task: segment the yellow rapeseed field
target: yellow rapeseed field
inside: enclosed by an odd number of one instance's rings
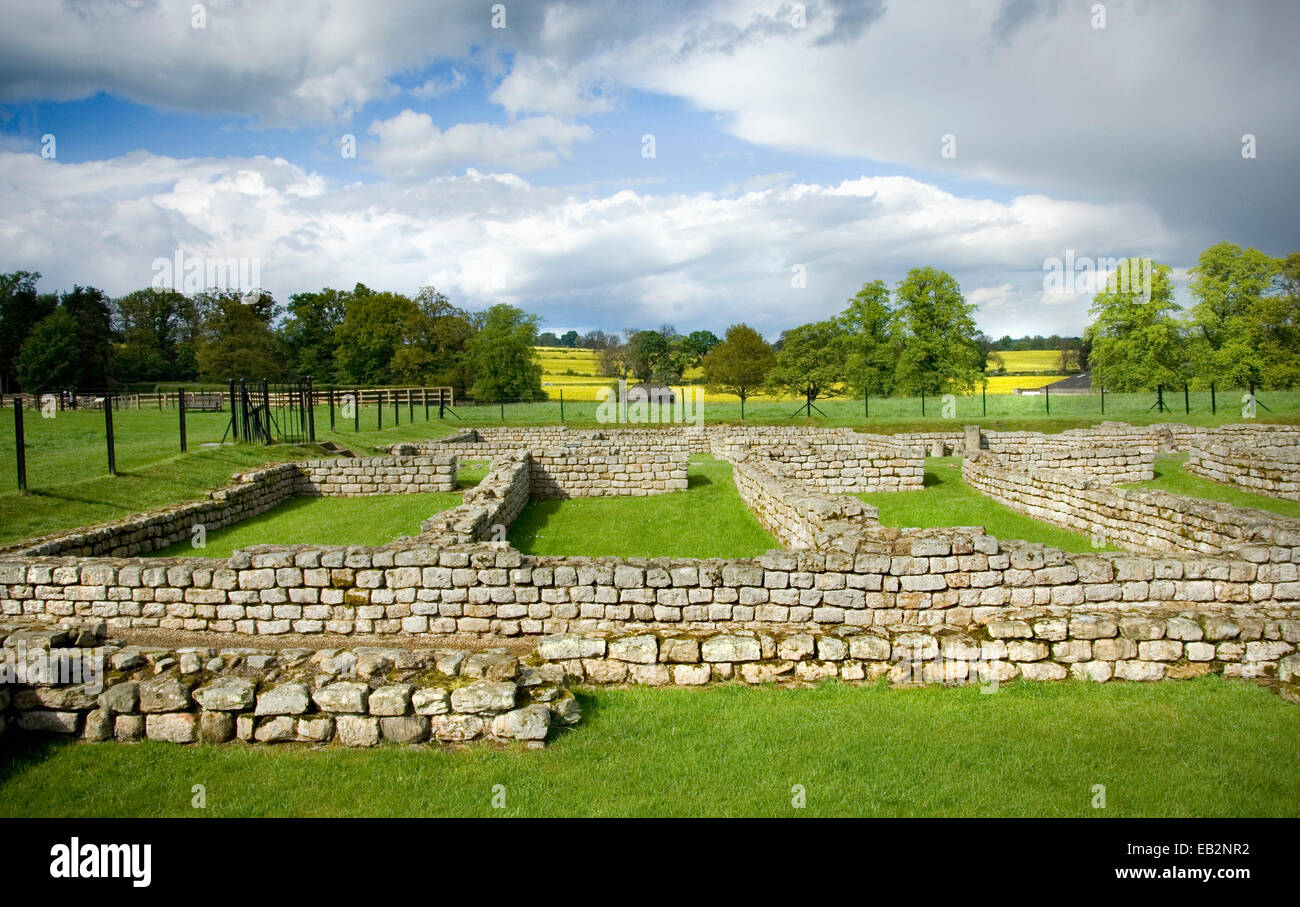
[[[542,387],[550,399],[558,399],[562,390],[565,401],[584,402],[597,401],[599,388],[612,386],[616,380],[599,375],[599,354],[592,350],[548,347],[536,347],[537,356],[543,367]],[[1007,371],[1055,369],[1059,364],[1059,351],[1039,350],[1002,353]],[[1058,374],[1033,376],[989,376],[987,390],[988,394],[1012,394],[1016,388],[1036,389],[1067,376]],[[736,402],[737,398],[728,394],[705,392],[705,402]],[[692,369],[686,374],[687,382],[700,377],[700,369]],[[755,396],[755,401],[796,398]]]

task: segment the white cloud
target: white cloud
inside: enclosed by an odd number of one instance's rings
[[[460,123],[443,130],[435,126],[430,115],[406,109],[392,119],[374,121],[368,131],[378,139],[365,150],[377,170],[389,177],[400,179],[427,178],[453,167],[471,164],[482,167],[527,171],[554,165],[570,155],[572,144],[591,138],[591,127],[566,123],[553,116],[525,117],[503,125],[484,123]]]
[[[454,92],[467,85],[467,79],[464,73],[457,69],[453,68],[449,77],[444,79],[430,78],[420,85],[409,90],[409,94],[419,99],[426,100]]]
[[[980,324],[991,333],[1072,332],[1083,328],[1086,299],[1071,306],[1041,306],[1042,260],[1066,246],[1101,257],[1169,243],[1159,219],[1139,205],[1099,205],[1026,195],[1006,203],[957,196],[904,177],[865,178],[828,185],[794,182],[726,198],[709,193],[646,195],[638,191],[538,187],[513,174],[467,173],[422,181],[335,186],[285,160],[263,158],[182,160],[141,153],[79,165],[41,160],[37,154],[0,153],[0,167],[10,178],[0,184],[0,271],[40,270],[45,290],[91,282],[117,294],[149,284],[152,260],[182,247],[187,255],[259,258],[263,283],[282,300],[300,290],[357,283],[409,292],[430,281],[473,309],[506,300],[548,317],[552,324],[584,324],[612,329],[671,321],[718,330],[743,319],[772,337],[783,328],[837,312],[863,282],[878,278],[894,283],[911,267],[930,264],[953,272],[975,301],[987,303]],[[791,266],[807,269],[807,288],[791,287]]]

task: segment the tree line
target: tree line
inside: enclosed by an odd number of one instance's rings
[[[710,387],[745,401],[759,392],[802,397],[810,412],[819,397],[957,393],[974,391],[1001,353],[1027,347],[1060,349],[1062,370],[1090,368],[1094,385],[1125,392],[1165,386],[1292,387],[1300,375],[1300,252],[1277,258],[1223,242],[1203,251],[1189,277],[1191,304],[1184,312],[1174,301],[1170,267],[1154,263],[1143,273],[1128,259],[1091,301],[1092,322],[1081,337],[988,338],[975,327],[975,310],[952,275],[931,267],[914,268],[891,289],[882,279],[866,282],[835,317],[787,329],[771,344],[745,323],[730,326],[724,339],[704,330],[683,334],[674,329],[540,333],[540,317],[502,303],[476,313],[460,308],[431,286],[411,297],[364,286],[296,293],[281,307],[269,293],[214,290],[189,295],[153,286],[114,299],[92,286],[39,294],[37,272],[0,273],[0,388],[3,392],[201,381],[219,383],[234,377],[314,377],[318,384],[447,386],[488,401],[543,399],[542,370],[533,347],[547,345],[595,350],[601,375],[675,385],[697,367]]]

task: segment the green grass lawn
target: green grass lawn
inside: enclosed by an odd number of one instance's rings
[[[648,557],[752,557],[781,546],[760,524],[742,501],[733,483],[731,465],[707,455],[691,456],[688,490],[640,497],[597,497],[534,501],[526,507],[509,531],[508,540],[523,553],[545,555]]]
[[[1093,547],[1091,538],[1021,514],[971,488],[962,478],[960,457],[926,458],[925,465],[925,487],[922,491],[862,493],[855,496],[878,508],[880,521],[884,526],[926,528],[961,526],[984,526],[988,535],[1005,540],[1014,539],[1041,543],[1070,552],[1083,552],[1114,549]]]
[[[1186,453],[1158,458],[1155,462],[1155,479],[1128,485],[1122,487],[1155,489],[1186,496],[1225,503],[1240,507],[1261,510],[1300,520],[1300,501],[1281,499],[1252,493],[1237,487],[1208,480],[1186,471],[1183,466],[1187,458]]]
[[[544,752],[476,745],[459,751],[386,747],[366,751],[268,746],[180,747],[163,743],[85,744],[7,738],[0,764],[0,816],[194,816],[988,816],[1113,817],[1140,816],[1294,816],[1300,813],[1300,771],[1294,758],[1300,710],[1257,685],[1212,678],[1151,684],[1017,683],[985,696],[976,689],[853,687],[831,683],[815,688],[608,689],[582,693],[583,724],[559,734]],[[191,808],[192,785],[206,787],[207,809]],[[1106,786],[1106,808],[1092,809],[1094,784]],[[490,808],[495,784],[505,787],[506,809]],[[806,789],[806,809],[792,808],[793,786]]]
[[[456,493],[428,493],[346,497],[302,497],[289,500],[257,516],[208,533],[205,548],[194,549],[188,539],[155,552],[161,556],[191,556],[225,558],[237,549],[260,544],[359,545],[383,545],[399,537],[420,534],[420,522],[437,512],[459,506],[462,497]]]

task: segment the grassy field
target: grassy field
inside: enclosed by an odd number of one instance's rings
[[[1041,543],[1070,552],[1084,552],[1114,549],[1094,547],[1089,536],[1073,532],[1021,514],[974,490],[962,480],[960,457],[926,458],[925,488],[921,491],[892,493],[886,492],[858,494],[858,498],[877,507],[881,523],[886,526],[923,528],[961,526],[984,526],[987,534],[999,539],[1014,539]]]
[[[357,545],[383,545],[399,537],[419,534],[421,521],[438,512],[460,505],[461,495],[452,493],[432,493],[354,497],[306,497],[289,500],[264,513],[233,525],[212,531],[207,535],[205,547],[196,549],[188,539],[156,552],[161,556],[225,558],[239,548],[262,544]]]
[[[1300,813],[1300,771],[1294,757],[1300,710],[1259,686],[1211,678],[1148,684],[1016,683],[984,696],[975,688],[851,687],[830,683],[814,688],[601,689],[582,692],[583,724],[559,734],[544,752],[483,746],[457,751],[387,747],[369,751],[278,747],[81,744],[18,740],[0,756],[0,816],[246,816],[1032,816],[1087,817],[1160,816],[1294,816]],[[207,809],[190,806],[193,784],[207,787]],[[505,785],[505,809],[492,809],[493,785]],[[1091,808],[1097,783],[1106,786],[1106,809]],[[806,809],[792,808],[793,786],[806,789]]]
[[[1280,499],[1248,492],[1235,487],[1202,478],[1184,470],[1183,465],[1186,461],[1186,453],[1173,456],[1158,458],[1155,462],[1155,479],[1129,485],[1124,487],[1157,489],[1181,495],[1225,503],[1240,507],[1265,511],[1300,520],[1300,501]]]
[[[204,497],[209,489],[228,483],[231,475],[266,463],[328,456],[316,446],[203,445],[220,442],[229,415],[222,413],[192,413],[189,420],[189,453],[180,454],[175,411],[125,410],[114,416],[119,476],[108,476],[102,413],[64,412],[49,420],[30,414],[25,423],[29,494],[18,494],[14,482],[15,457],[12,409],[0,413],[0,544],[122,517],[149,508]],[[745,424],[843,426],[874,432],[958,430],[962,424],[977,423],[989,431],[1037,430],[1051,433],[1095,424],[1101,417],[1096,396],[1052,397],[1052,413],[1045,413],[1043,397],[989,396],[984,416],[981,397],[959,397],[947,418],[941,401],[927,400],[926,417],[921,417],[919,399],[870,400],[870,418],[863,418],[863,401],[829,400],[817,402],[825,417],[793,417],[790,403],[750,403]],[[437,437],[474,426],[504,424],[560,424],[562,408],[555,402],[457,408],[457,417],[425,421],[421,409],[412,423],[404,407],[397,425],[388,409],[381,430],[375,406],[361,409],[359,432],[339,418],[336,431],[330,431],[327,407],[316,408],[317,439],[334,441],[366,456],[382,446]],[[1224,391],[1217,414],[1210,414],[1207,395],[1192,395],[1192,414],[1149,412],[1151,395],[1107,395],[1106,418],[1123,419],[1135,424],[1174,421],[1210,426],[1242,421],[1240,412],[1223,404],[1232,397]],[[1273,412],[1258,421],[1300,422],[1300,392],[1271,392],[1263,396]],[[595,404],[566,404],[564,423],[574,427],[606,427],[596,420]],[[738,404],[706,404],[703,424],[740,423]]]
[[[759,523],[740,498],[733,484],[731,464],[703,454],[691,457],[688,490],[644,497],[598,497],[535,501],[529,504],[509,530],[509,541],[523,553],[546,555],[646,557],[752,557],[781,546]]]

